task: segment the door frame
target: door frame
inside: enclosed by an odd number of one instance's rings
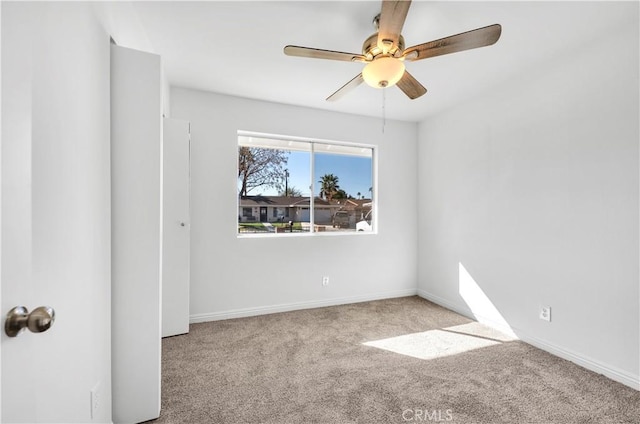
[[[259,210],[260,220],[260,222],[268,222],[268,208],[264,206],[261,206]]]

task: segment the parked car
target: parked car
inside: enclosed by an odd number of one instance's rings
[[[338,211],[333,215],[332,222],[333,228],[349,228],[349,213],[346,211]]]
[[[371,210],[365,215],[364,219],[356,223],[356,230],[359,231],[372,231],[372,216],[373,218],[372,210]]]

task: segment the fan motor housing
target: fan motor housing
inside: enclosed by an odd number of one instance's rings
[[[362,50],[363,54],[370,60],[384,52],[378,46],[378,33],[374,33],[366,39],[363,45]],[[404,39],[401,34],[398,41],[398,45],[394,45],[389,49],[388,53],[395,57],[399,57],[404,50],[405,44]]]

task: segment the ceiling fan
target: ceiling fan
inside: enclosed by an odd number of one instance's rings
[[[362,54],[350,53],[289,45],[283,48],[286,55],[312,58],[367,63],[361,73],[328,97],[327,101],[336,101],[363,82],[375,88],[384,88],[396,85],[411,99],[415,99],[425,94],[427,89],[405,69],[405,63],[457,52],[491,45],[497,42],[501,34],[501,26],[496,24],[421,44],[406,48],[401,32],[412,0],[383,0],[380,14],[374,18],[374,24],[378,31],[366,39],[362,48]]]

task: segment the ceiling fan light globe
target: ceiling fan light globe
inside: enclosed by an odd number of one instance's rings
[[[363,78],[368,85],[375,88],[381,88],[390,87],[396,84],[402,77],[405,70],[405,66],[403,62],[393,57],[382,57],[374,60],[366,65],[362,72]]]

